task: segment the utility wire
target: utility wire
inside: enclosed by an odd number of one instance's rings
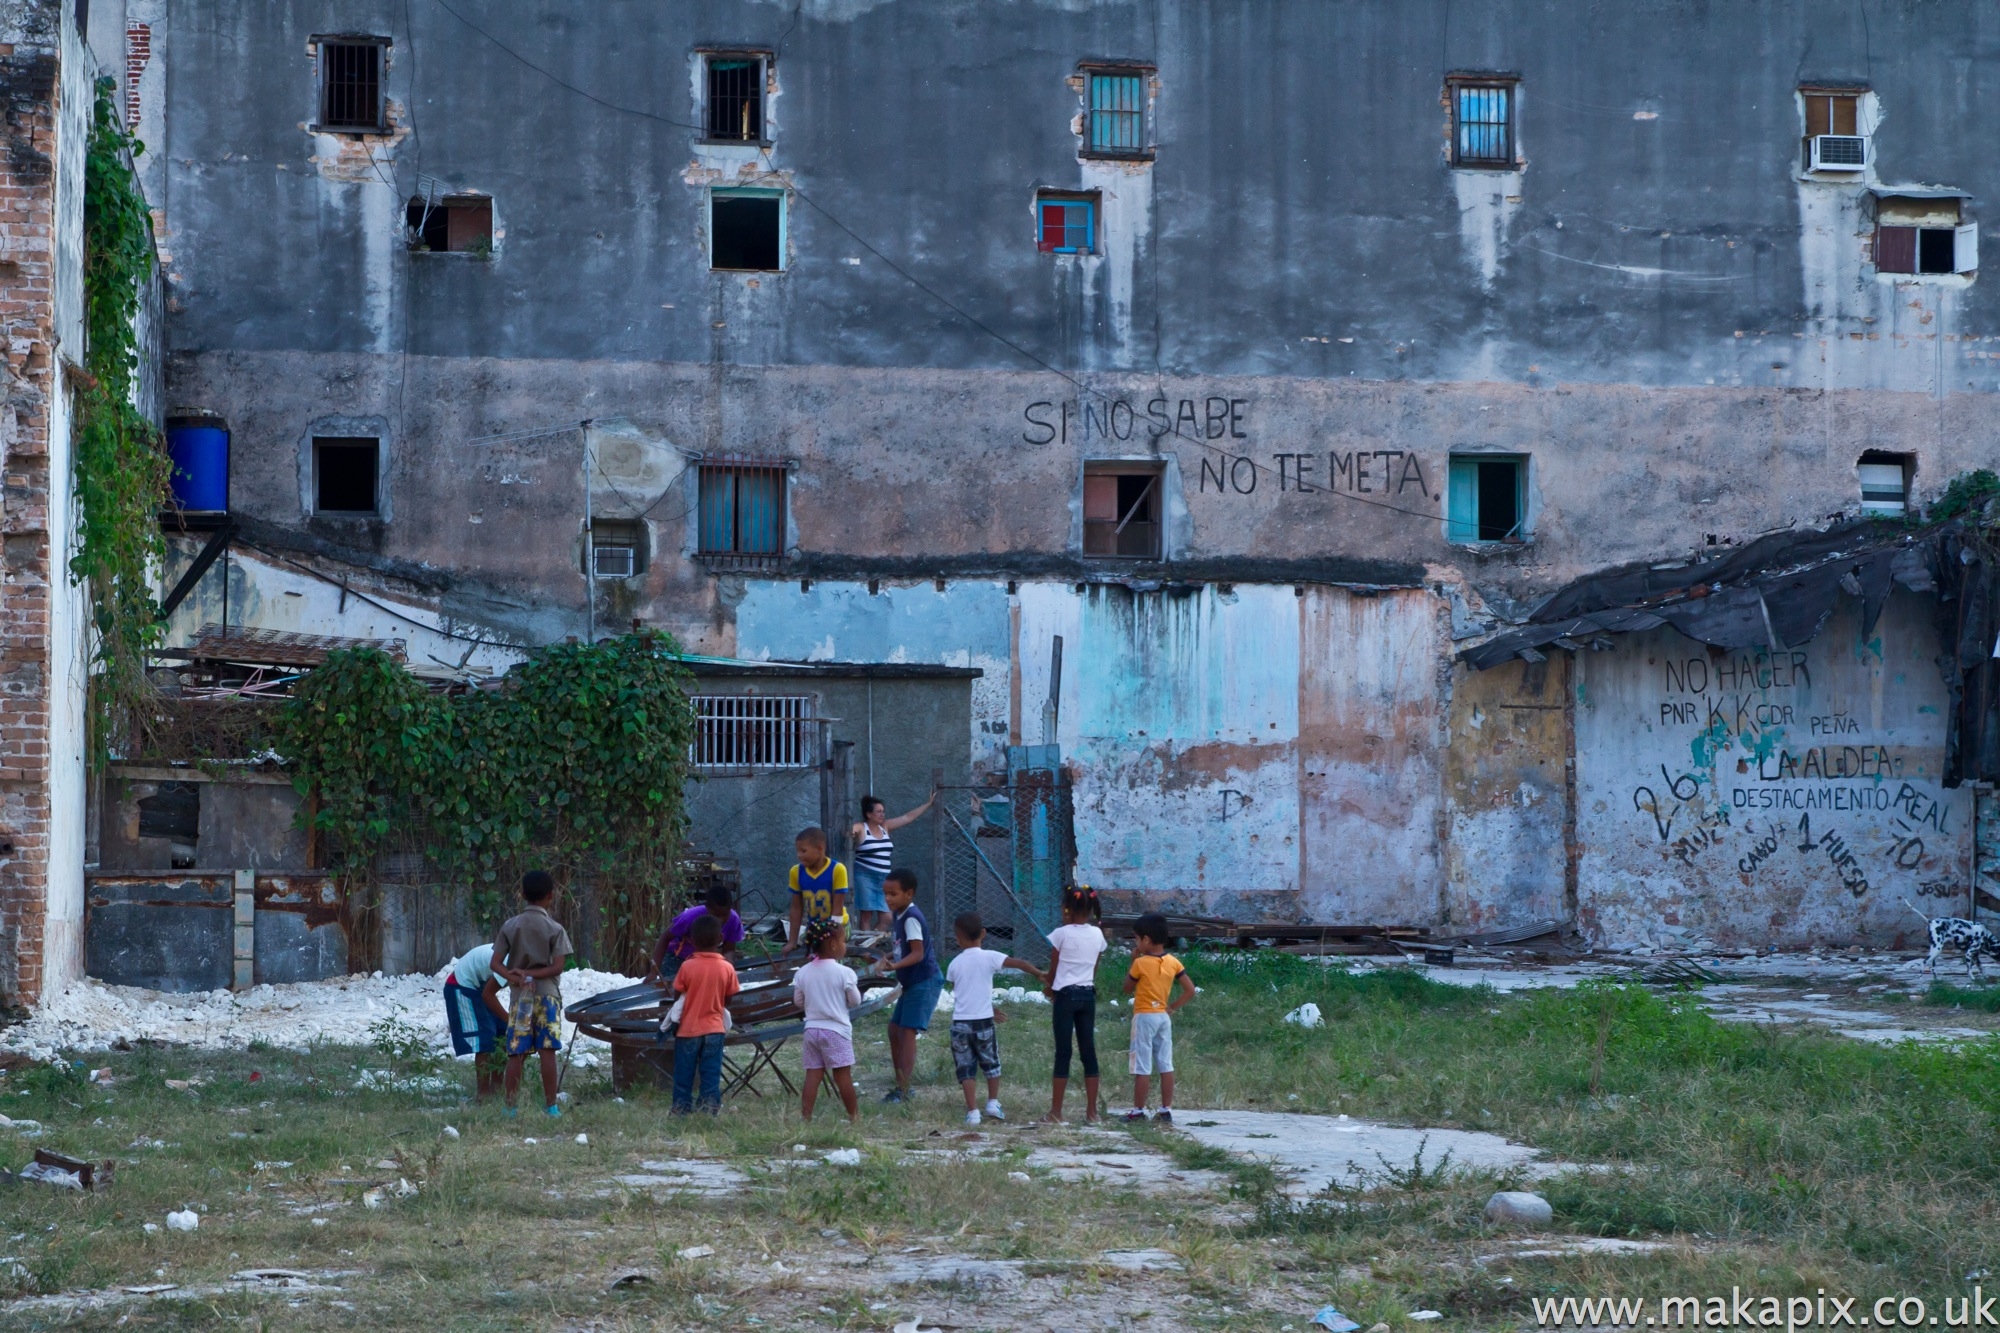
[[[789,178],[784,183],[791,192],[902,279],[974,328],[1028,361],[1068,382],[1079,393],[1111,404],[1111,397],[997,330],[890,258]],[[610,101],[573,84],[532,61],[454,8],[447,0],[431,1],[524,67],[576,95],[609,110],[704,134],[705,127],[641,108]],[[1257,472],[1277,476],[1281,490],[1285,480],[1282,474],[1246,455],[1236,455],[1197,436],[1184,434],[1177,421],[1171,434],[1232,461],[1248,461]],[[1374,500],[1349,492],[1327,489],[1323,493],[1353,503],[1436,521],[1438,514]]]

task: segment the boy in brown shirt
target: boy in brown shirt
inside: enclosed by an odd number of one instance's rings
[[[492,971],[510,984],[511,1011],[506,1041],[507,1062],[504,1085],[507,1117],[516,1117],[518,1092],[526,1056],[531,1050],[538,1054],[547,1115],[559,1118],[557,1053],[561,1048],[560,986],[558,980],[572,946],[565,929],[548,912],[545,905],[555,890],[550,874],[537,870],[523,875],[521,891],[527,909],[506,921],[495,936]]]

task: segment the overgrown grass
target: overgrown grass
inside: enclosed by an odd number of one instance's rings
[[[207,1053],[157,1047],[89,1059],[114,1071],[110,1086],[89,1082],[82,1067],[20,1069],[0,1078],[0,1112],[47,1126],[37,1140],[0,1128],[0,1152],[17,1168],[35,1146],[121,1162],[115,1186],[90,1196],[25,1185],[0,1193],[0,1274],[20,1292],[165,1281],[200,1285],[252,1264],[355,1271],[343,1295],[355,1308],[234,1296],[81,1316],[77,1326],[112,1326],[124,1312],[155,1327],[251,1325],[280,1311],[287,1326],[480,1327],[884,1327],[912,1311],[912,1294],[823,1291],[768,1266],[783,1257],[855,1249],[891,1256],[912,1245],[1061,1265],[1113,1248],[1168,1247],[1188,1271],[1147,1282],[1193,1301],[1203,1328],[1277,1328],[1250,1297],[1294,1282],[1368,1324],[1429,1306],[1476,1328],[1524,1318],[1528,1296],[1803,1291],[1955,1295],[2000,1253],[2000,1207],[1989,1184],[2000,1120],[2000,1045],[1880,1047],[1819,1034],[1715,1023],[1692,996],[1611,983],[1502,996],[1393,970],[1358,975],[1282,954],[1188,954],[1201,995],[1176,1018],[1180,1105],[1322,1112],[1496,1132],[1604,1170],[1566,1173],[1535,1185],[1555,1207],[1557,1232],[1665,1239],[1676,1247],[1651,1257],[1505,1261],[1481,1208],[1516,1176],[1411,1164],[1375,1186],[1290,1206],[1269,1170],[1148,1125],[1132,1137],[1190,1167],[1224,1172],[1249,1222],[1232,1229],[1185,1200],[1011,1178],[1043,1134],[1017,1125],[1046,1108],[1047,1009],[1014,1004],[1001,1032],[1010,1117],[996,1158],[956,1157],[962,1111],[940,1023],[920,1046],[919,1101],[897,1110],[873,1102],[887,1081],[879,1021],[856,1032],[868,1102],[858,1131],[823,1100],[820,1121],[802,1128],[787,1101],[738,1099],[720,1119],[671,1120],[656,1093],[615,1100],[598,1075],[573,1077],[573,1110],[559,1122],[460,1104],[470,1073],[386,1039],[381,1050]],[[666,1202],[606,1185],[644,1159],[724,1158],[752,1179],[742,1195]],[[1100,974],[1099,1036],[1108,1106],[1126,1103],[1121,958]],[[194,1235],[142,1230],[183,1205],[204,1215]],[[846,1145],[865,1151],[857,1170],[791,1166]],[[402,1178],[420,1192],[369,1210],[363,1193]],[[1279,1020],[1307,999],[1319,1004],[1326,1026],[1308,1031]],[[736,1268],[677,1258],[692,1245],[711,1245]],[[651,1283],[610,1292],[610,1274],[644,1268]],[[49,1315],[14,1313],[0,1325],[38,1327]]]
[[[1924,995],[1924,1003],[1933,1006],[1971,1010],[1988,1013],[2000,1013],[2000,986],[1969,988],[1942,982],[1933,982]]]

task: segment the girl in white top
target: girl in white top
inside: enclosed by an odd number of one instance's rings
[[[801,1103],[802,1120],[810,1122],[821,1082],[831,1079],[851,1123],[858,1123],[858,1095],[852,1081],[852,1025],[849,1010],[863,1002],[855,972],[840,962],[846,953],[845,932],[839,921],[815,918],[805,929],[805,943],[813,957],[794,974],[793,1001],[804,1012],[805,1030],[802,1040],[804,1075]]]
[[[1097,922],[1101,914],[1097,893],[1086,885],[1065,889],[1062,902],[1063,925],[1049,935],[1052,953],[1046,992],[1051,1002],[1055,1044],[1051,1110],[1046,1120],[1060,1124],[1070,1068],[1072,1033],[1084,1067],[1088,1121],[1098,1120],[1099,1070],[1094,1041],[1094,1023],[1096,1003],[1095,971],[1107,941]]]

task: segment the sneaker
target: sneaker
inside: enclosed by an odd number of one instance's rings
[[[546,1115],[551,1118],[560,1118],[563,1113],[560,1105],[552,1104],[545,1108]]]
[[[1154,1117],[1154,1123],[1161,1124],[1172,1126],[1173,1122],[1171,1110],[1167,1108],[1162,1108]]]
[[[1145,1122],[1148,1118],[1146,1112],[1143,1108],[1135,1107],[1128,1110],[1123,1117],[1124,1121],[1129,1124]]]
[[[985,1116],[989,1119],[1004,1122],[1006,1118],[1002,1105],[997,1099],[989,1099],[985,1107]]]
[[[906,1099],[904,1093],[899,1089],[892,1089],[880,1099],[882,1104],[902,1104]]]
[[[968,1126],[977,1126],[981,1124],[982,1119],[981,1112],[976,1109],[966,1111],[965,1118],[965,1124]]]

